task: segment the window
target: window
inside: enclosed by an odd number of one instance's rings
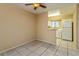
[[[51,20],[53,21],[48,21],[48,24],[49,28],[57,29],[60,28],[61,24],[61,21],[55,20]]]

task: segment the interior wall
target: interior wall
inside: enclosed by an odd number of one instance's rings
[[[77,42],[78,38],[77,40],[77,5],[75,3],[74,7],[73,18],[73,45],[72,43],[73,48],[77,48],[77,44],[78,46]]]
[[[13,47],[20,44],[24,42],[28,42],[34,39],[35,39],[36,35],[36,17],[35,19],[36,16],[35,15],[25,11],[10,4],[0,4],[0,51]]]
[[[72,43],[68,43],[69,47],[75,49],[77,49],[79,44],[78,43],[78,19],[77,18],[78,14],[76,13],[78,13],[77,8],[78,10],[77,5],[76,3],[73,7],[73,14],[72,12],[73,16],[72,20],[73,24],[73,42]],[[71,9],[70,8],[70,10],[71,10]]]
[[[39,14],[37,17],[37,39],[41,41],[47,42],[52,44],[56,44],[56,31],[54,30],[49,30],[48,27],[48,12],[44,12],[46,13]]]
[[[77,42],[77,46],[79,49],[79,4],[77,4],[77,40],[78,38]]]
[[[37,39],[41,41],[47,42],[52,44],[56,44],[56,31],[54,30],[49,30],[48,27],[48,12],[43,13],[38,15],[37,16],[31,13],[27,12],[24,10],[16,7],[10,4],[0,4],[0,51],[7,49],[22,43],[25,42],[31,41],[32,40],[36,38]],[[74,42],[73,46],[76,47],[76,43],[77,37],[76,39],[77,33],[75,28],[77,28],[76,25],[77,25],[76,21],[77,23],[76,19],[77,13],[76,15],[76,10],[75,8],[73,20],[74,24]]]

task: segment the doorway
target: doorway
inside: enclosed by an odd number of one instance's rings
[[[62,19],[61,22],[61,28],[56,30],[56,42],[57,46],[63,47],[66,48],[73,48],[73,27],[72,18],[67,19],[69,18],[65,19]]]

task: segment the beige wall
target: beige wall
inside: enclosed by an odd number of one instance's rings
[[[22,43],[25,42],[32,41],[30,40],[36,39],[50,43],[55,44],[56,44],[56,31],[54,30],[48,30],[48,14],[47,12],[45,13],[40,14],[36,16],[36,15],[30,13],[25,11],[26,10],[23,10],[10,4],[0,4],[0,51],[13,47]],[[74,13],[74,18],[73,23],[74,21],[74,28],[75,26],[74,31],[74,44],[72,45],[76,46],[76,35],[77,35],[76,31],[75,27],[76,29],[76,20],[75,22],[76,18],[77,14],[76,16],[76,9]]]
[[[3,50],[13,47],[24,42],[27,42],[31,40],[35,39],[36,32],[35,34],[36,29],[35,31],[36,23],[35,25],[36,20],[35,15],[32,14],[18,8],[10,4],[0,4],[0,51]]]
[[[73,43],[71,44],[72,46],[72,48],[77,48],[77,5],[75,3],[74,7],[73,18]]]
[[[78,38],[77,42],[77,46],[79,49],[79,4],[77,4],[77,32],[78,30],[77,35],[77,40]]]
[[[55,30],[48,30],[48,13],[47,12],[45,13],[39,14],[37,17],[37,39],[42,41],[54,44],[56,44],[56,35],[54,34],[56,34]]]

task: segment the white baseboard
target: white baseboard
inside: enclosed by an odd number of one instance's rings
[[[0,54],[8,51],[18,47],[28,43],[35,40],[35,39],[31,40],[30,40],[17,45],[7,49],[0,51]]]
[[[54,45],[56,45],[56,43],[46,41],[44,40],[38,39],[36,40],[44,42]]]

